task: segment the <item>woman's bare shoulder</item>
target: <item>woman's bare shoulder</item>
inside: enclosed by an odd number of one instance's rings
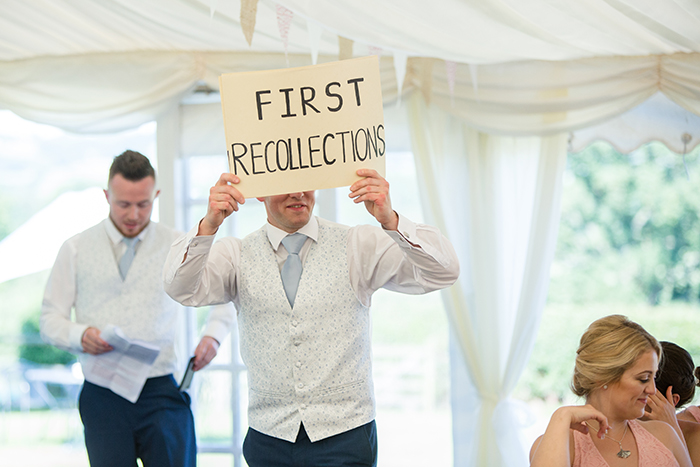
[[[670,433],[675,433],[674,429],[667,423],[663,421],[657,420],[637,420],[638,423],[645,429],[658,438],[657,434],[658,435],[666,436]]]
[[[574,456],[575,443],[574,436],[574,430],[569,430],[569,443],[570,461],[573,466]],[[530,450],[529,459],[531,463],[533,458],[539,446],[544,436],[545,435],[540,435],[534,442]]]

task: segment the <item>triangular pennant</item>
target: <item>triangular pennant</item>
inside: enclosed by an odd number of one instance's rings
[[[421,92],[427,105],[429,105],[431,100],[433,71],[434,59],[428,57],[424,57],[419,60],[420,74],[420,86]]]
[[[469,68],[472,81],[472,84],[474,92],[474,96],[477,101],[479,101],[478,92],[478,74],[477,65],[475,64],[469,64]]]
[[[309,36],[309,41],[312,59],[312,64],[315,65],[317,64],[318,55],[320,44],[321,36],[323,32],[323,28],[320,23],[309,18],[307,20],[307,29]]]
[[[402,52],[394,52],[393,57],[394,61],[394,65],[397,83],[397,105],[400,106],[401,102],[402,90],[405,77],[406,73],[408,57],[406,53]]]
[[[457,64],[456,62],[446,60],[445,63],[446,74],[451,103],[454,107],[454,90],[456,78]]]
[[[251,46],[256,20],[257,8],[258,0],[241,0],[240,17],[240,24],[248,45]]]
[[[283,6],[278,4],[276,7],[276,11],[278,27],[281,39],[282,39],[285,55],[287,61],[287,65],[289,65],[288,52],[288,39],[290,26],[294,15],[292,11],[287,9]]]
[[[353,48],[354,42],[351,40],[341,36],[338,36],[339,48],[339,60],[344,60],[353,58]]]
[[[368,49],[369,55],[376,55],[379,57],[381,57],[382,53],[382,48],[376,46],[370,45],[369,44]]]

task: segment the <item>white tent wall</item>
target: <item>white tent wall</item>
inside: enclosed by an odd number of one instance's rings
[[[197,127],[205,118],[178,111],[181,100],[202,83],[216,91],[220,73],[279,68],[335,60],[351,48],[355,55],[380,54],[384,102],[391,106],[401,96],[402,108],[408,113],[426,215],[446,233],[457,247],[463,271],[459,283],[443,295],[452,322],[456,355],[462,358],[469,376],[453,386],[455,466],[527,466],[525,448],[518,445],[511,393],[531,351],[546,295],[549,268],[556,240],[567,135],[624,115],[660,92],[683,110],[700,116],[700,3],[693,0],[438,0],[335,1],[301,0],[260,1],[188,0],[167,1],[111,0],[4,0],[0,28],[0,106],[28,119],[79,132],[105,132],[129,128],[154,119],[159,121],[158,165],[175,181],[177,157],[203,140]],[[174,196],[165,203],[163,221],[177,223]],[[698,145],[700,129],[692,125],[684,129],[690,137],[684,149]],[[250,46],[245,39],[244,29],[253,36]],[[461,365],[454,364],[455,382]]]

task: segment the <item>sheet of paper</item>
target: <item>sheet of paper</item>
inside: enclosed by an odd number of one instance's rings
[[[160,352],[158,347],[150,343],[142,341],[129,339],[118,327],[110,324],[101,331],[101,337],[115,349],[100,355],[86,355],[81,359],[83,372],[86,380],[92,383],[109,389],[133,403],[138,399],[153,364]]]

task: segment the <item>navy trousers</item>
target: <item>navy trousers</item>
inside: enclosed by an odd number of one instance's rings
[[[79,411],[84,426],[85,442],[91,467],[137,467],[136,459],[141,458],[144,467],[194,467],[196,463],[196,446],[193,416],[190,407],[190,399],[188,394],[180,392],[172,375],[148,379],[136,403],[133,404],[109,390],[85,381],[79,399]]]
[[[297,440],[293,443],[263,434],[250,427],[243,444],[243,454],[249,467],[377,467],[377,442],[376,423],[373,421],[367,424],[337,435],[314,442],[310,441],[302,423]]]

